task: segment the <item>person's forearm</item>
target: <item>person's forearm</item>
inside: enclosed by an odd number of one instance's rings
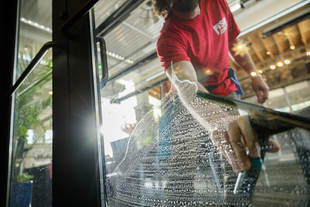
[[[258,103],[263,104],[268,98],[269,87],[268,86],[265,82],[262,77],[258,72],[246,48],[241,41],[237,38],[235,40],[229,43],[229,49],[231,58],[244,70],[251,76],[252,82],[251,84],[252,88],[256,94]]]
[[[248,170],[251,165],[249,158],[247,157],[245,148],[243,144],[245,142],[251,153],[253,151],[254,141],[249,139],[243,127],[239,126],[244,126],[243,121],[234,109],[224,107],[223,109],[218,104],[211,101],[198,98],[196,95],[197,90],[207,91],[197,80],[196,73],[191,63],[190,62],[182,61],[172,65],[174,66],[167,69],[166,73],[177,91],[180,99],[183,104],[191,114],[199,123],[203,127],[210,133],[210,138],[212,142],[228,160],[235,172],[239,172],[241,170]],[[198,147],[192,149],[194,152],[198,150]]]
[[[229,115],[223,111],[218,105],[207,101],[202,101],[198,98],[196,96],[197,89],[203,92],[209,93],[197,80],[193,74],[181,71],[180,69],[176,68],[176,72],[170,68],[167,70],[167,74],[177,91],[181,101],[185,107],[186,107],[199,123],[209,131],[214,131],[219,123]],[[178,64],[174,65],[178,67]]]
[[[230,57],[234,60],[235,64],[236,63],[244,70],[245,70],[250,76],[252,72],[256,72],[254,73],[258,74],[258,72],[252,59],[248,52],[248,51],[241,41],[238,38],[229,44]],[[239,51],[237,52],[234,50],[238,49]]]
[[[207,93],[209,93],[205,87],[200,83],[198,81],[196,73],[192,67],[191,63],[190,63],[186,61],[182,61],[175,63],[173,66],[173,72],[171,68],[168,68],[167,70],[167,74],[171,81],[172,77],[172,72],[176,75],[178,79],[182,81],[184,80],[188,80],[196,84],[198,88],[198,90]]]

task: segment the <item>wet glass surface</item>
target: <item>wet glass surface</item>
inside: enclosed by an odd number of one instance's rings
[[[109,158],[107,165],[107,175],[106,184],[109,206],[210,206],[214,205],[221,206],[233,205],[260,206],[266,205],[271,206],[306,206],[309,198],[308,174],[309,140],[309,131],[308,120],[269,110],[265,111],[264,108],[198,92],[196,100],[199,105],[209,104],[209,110],[201,109],[207,119],[211,121],[220,112],[213,110],[217,105],[230,116],[239,116],[238,110],[242,109],[249,114],[242,119],[248,119],[258,137],[261,154],[256,158],[251,158],[251,170],[235,173],[230,164],[237,160],[229,161],[223,156],[223,151],[214,145],[209,132],[205,130],[182,104],[176,92],[170,92],[141,119],[133,130],[129,138],[110,142],[114,156]],[[278,142],[281,148],[279,152],[273,154],[265,153],[268,148],[268,137]],[[154,116],[156,110],[161,110],[160,116]],[[192,87],[187,84],[186,88]],[[199,108],[195,103],[194,107]]]
[[[188,92],[185,97],[190,97],[198,103],[210,106],[205,108],[198,108],[198,114],[183,105],[178,93],[173,90],[170,82],[164,72],[157,57],[152,58],[152,54],[156,54],[156,42],[165,19],[160,17],[157,19],[152,16],[150,2],[146,1],[132,11],[124,21],[104,37],[107,46],[109,82],[101,91],[103,122],[102,131],[104,138],[106,173],[106,193],[108,206],[226,206],[230,205],[241,206],[307,206],[309,202],[309,120],[298,116],[309,118],[309,57],[308,59],[309,41],[308,30],[305,25],[309,23],[309,19],[305,19],[286,28],[281,28],[278,32],[263,38],[263,34],[271,28],[275,28],[277,24],[269,20],[277,14],[279,22],[309,8],[309,4],[296,9],[299,2],[287,1],[283,2],[269,1],[248,2],[242,10],[237,1],[227,1],[242,32],[240,37],[242,44],[235,47],[236,53],[243,54],[239,47],[247,49],[257,69],[270,88],[270,95],[263,107],[255,106],[257,98],[251,87],[251,77],[230,59],[228,66],[234,68],[245,94],[241,97],[243,101],[251,104],[242,103],[210,96],[196,97],[196,91]],[[214,129],[221,130],[225,134],[230,123],[241,117],[247,120],[247,131],[253,129],[259,141],[259,155],[251,159],[252,169],[238,173],[233,170],[232,163],[239,164],[235,159],[227,159],[224,154],[229,152],[229,147],[225,150],[214,141]],[[268,148],[268,137],[279,144],[280,150],[275,153],[265,153]],[[103,12],[111,10],[111,7],[95,11],[96,19],[104,18]],[[288,9],[293,9],[292,13],[280,15]],[[217,120],[211,117],[218,113]],[[263,25],[256,27],[261,22],[267,22]],[[206,124],[200,121],[202,116]],[[114,1],[116,7],[119,1]]]

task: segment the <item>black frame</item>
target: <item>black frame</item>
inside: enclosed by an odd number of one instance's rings
[[[69,31],[76,35],[76,39],[71,40],[63,36],[60,29],[64,22],[59,16],[60,13],[66,13],[70,18],[87,2],[84,0],[71,1],[53,0],[53,41],[60,42],[66,44],[66,50],[54,49],[53,52],[53,154],[53,206],[101,206],[99,165],[98,160],[99,155],[98,150],[96,108],[95,97],[96,91],[93,84],[93,72],[92,48],[95,44],[90,40],[94,39],[90,31],[91,25],[88,14],[82,17]]]
[[[2,70],[0,72],[0,99],[2,100],[13,85],[14,77],[14,69],[16,65],[17,49],[18,44],[17,39],[19,32],[18,22],[19,16],[19,0],[12,0],[7,2],[6,2],[5,6],[0,13],[0,18],[6,20],[1,23],[1,27],[3,30],[0,35],[0,39],[2,40],[2,44],[0,49],[0,53],[2,57],[1,66]],[[9,199],[9,194],[7,193],[9,189],[9,185],[11,166],[9,161],[10,159],[10,137],[12,125],[11,116],[12,118],[12,103],[14,103],[14,96],[7,99],[0,104],[0,127],[2,135],[1,138],[1,142],[0,157],[2,165],[1,170],[0,184],[1,188],[0,205],[4,206],[8,205]]]
[[[103,22],[96,28],[96,36],[104,36],[111,31],[129,16],[130,12],[131,12],[146,0],[128,0],[119,8],[115,11]]]

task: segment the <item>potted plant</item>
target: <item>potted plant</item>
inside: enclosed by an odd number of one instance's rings
[[[52,104],[52,96],[46,92],[51,85],[52,71],[52,64],[51,60],[43,60],[36,67],[19,88],[16,92],[15,113],[15,124],[14,137],[13,141],[14,143],[12,164],[13,168],[12,175],[11,200],[11,206],[29,206],[29,202],[31,202],[32,194],[32,181],[33,177],[27,173],[23,172],[23,164],[24,160],[31,149],[41,140],[43,146],[45,143],[45,138],[46,126],[39,115]],[[20,75],[29,64],[30,60],[33,59],[32,47],[28,51],[28,56],[25,54],[20,54],[19,61],[18,74]],[[32,140],[29,140],[28,130],[33,129],[33,135]],[[51,119],[50,124],[51,126]]]

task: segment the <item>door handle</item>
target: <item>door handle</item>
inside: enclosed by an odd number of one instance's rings
[[[49,42],[45,43],[36,55],[32,60],[24,71],[13,86],[12,87],[7,93],[0,103],[2,103],[14,93],[17,89],[24,81],[27,77],[33,70],[40,61],[43,58],[50,48],[55,47],[64,49],[65,47],[66,46],[62,43],[56,42]]]
[[[107,61],[106,46],[105,39],[104,41],[103,37],[97,37],[96,39],[100,46],[100,54],[102,65],[102,79],[100,81],[100,89],[101,89],[107,84],[108,80],[108,65]]]

